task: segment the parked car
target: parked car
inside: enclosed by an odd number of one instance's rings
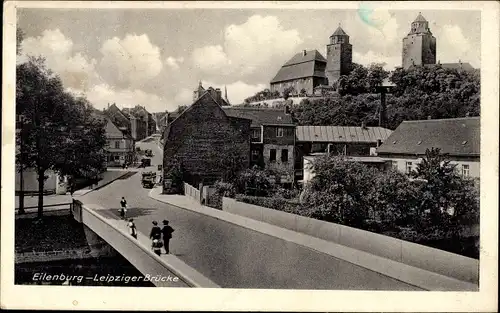
[[[156,173],[154,172],[144,172],[142,175],[142,186],[145,188],[153,188],[156,182]]]

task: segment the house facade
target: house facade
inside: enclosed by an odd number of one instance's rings
[[[461,118],[428,120],[408,121],[402,122],[386,141],[377,150],[377,154],[387,162],[391,167],[408,174],[415,169],[425,155],[427,149],[439,148],[443,154],[447,154],[451,164],[456,165],[456,172],[463,177],[480,178],[480,117],[467,117]]]
[[[297,126],[296,131],[296,155],[295,172],[297,180],[302,180],[305,182],[310,179],[309,175],[310,167],[317,156],[327,153],[345,156],[347,160],[364,163],[371,166],[381,167],[385,164],[381,158],[377,157],[376,149],[389,137],[392,131],[388,129],[380,127],[366,127],[364,124],[360,127],[344,126]]]
[[[229,116],[247,119],[251,120],[251,134],[250,138],[251,144],[251,155],[250,162],[251,166],[256,165],[260,167],[274,170],[283,174],[279,178],[281,183],[293,183],[293,172],[295,160],[295,127],[291,115],[287,113],[285,109],[246,107],[225,107],[224,112]]]
[[[200,183],[207,185],[211,184],[222,177],[227,170],[224,165],[227,160],[227,153],[232,153],[232,158],[238,159],[238,165],[242,168],[248,168],[250,164],[250,120],[241,118],[228,116],[218,103],[209,92],[205,92],[195,100],[193,104],[184,111],[173,121],[167,125],[164,135],[163,186],[163,193],[179,193],[182,189],[182,180],[198,188]]]
[[[111,119],[107,118],[105,129],[106,138],[107,142],[106,147],[107,156],[106,158],[107,166],[111,167],[118,166],[123,166],[124,164],[128,164],[133,163],[134,159],[135,147],[134,140],[128,133],[121,130],[111,121]]]

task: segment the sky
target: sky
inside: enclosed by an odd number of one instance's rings
[[[317,9],[303,10],[279,9],[43,9],[23,8],[18,10],[18,26],[26,33],[18,63],[26,60],[26,55],[45,56],[48,67],[59,75],[68,91],[84,95],[98,110],[106,107],[108,103],[115,103],[120,107],[145,106],[149,112],[173,111],[180,105],[191,105],[193,98],[193,91],[201,80],[204,87],[227,88],[229,103],[238,104],[248,97],[268,87],[269,83],[282,65],[299,51],[316,49],[325,57],[329,37],[340,24],[350,38],[353,48],[353,62],[368,65],[372,63],[384,63],[387,71],[401,65],[402,40],[409,32],[411,22],[418,16],[419,11],[390,11],[379,9],[372,12],[361,6],[359,10]],[[430,29],[437,40],[437,59],[443,63],[466,62],[480,69],[480,11],[422,10],[422,14],[429,22]]]

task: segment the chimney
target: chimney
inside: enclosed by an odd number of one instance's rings
[[[306,50],[303,50],[303,56],[306,56],[307,52]]]
[[[289,105],[285,105],[284,110],[285,108],[285,114],[290,114],[290,106]]]
[[[363,130],[367,129],[365,121],[362,121],[361,127]]]
[[[221,102],[222,97],[221,90],[220,88],[216,88],[216,100],[219,102]]]
[[[433,118],[429,115],[427,118],[427,120],[431,120]]]

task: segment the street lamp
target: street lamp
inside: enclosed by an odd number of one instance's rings
[[[379,127],[386,127],[387,118],[386,115],[386,94],[391,93],[392,93],[393,89],[395,85],[390,80],[386,79],[385,79],[380,86],[377,86],[376,89],[377,93],[380,93],[381,97],[381,101],[379,113]]]

